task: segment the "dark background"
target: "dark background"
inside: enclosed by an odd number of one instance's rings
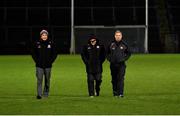
[[[70,46],[71,28],[71,0],[0,0],[0,54],[29,54],[29,47],[32,41],[39,39],[39,33],[42,29],[46,29],[51,33],[50,37],[54,39],[58,47],[58,52],[64,54],[69,53]],[[124,25],[145,25],[145,4],[145,0],[75,0],[75,25],[103,25],[107,26]],[[163,53],[170,52],[175,53],[179,52],[179,48],[180,17],[179,13],[180,7],[180,0],[149,0],[149,39],[148,43],[150,53]]]

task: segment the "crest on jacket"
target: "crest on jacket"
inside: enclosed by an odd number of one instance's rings
[[[115,43],[111,43],[110,49],[115,50],[116,48],[116,44]]]
[[[48,44],[47,48],[51,48],[51,46],[52,45]]]

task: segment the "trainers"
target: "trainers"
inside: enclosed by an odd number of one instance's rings
[[[99,91],[96,91],[95,94],[95,96],[99,96]]]
[[[114,98],[118,98],[118,96],[114,95]]]
[[[42,97],[41,96],[37,96],[37,99],[41,99]]]
[[[99,96],[100,94],[100,88],[98,88],[100,87],[96,88],[96,93],[95,91],[96,96]]]
[[[94,96],[90,96],[90,98],[94,98]]]
[[[119,97],[123,98],[124,97],[121,93],[119,96]]]

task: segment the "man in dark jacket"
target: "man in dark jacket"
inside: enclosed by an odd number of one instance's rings
[[[32,53],[32,57],[36,64],[36,68],[37,84],[37,99],[41,99],[42,97],[42,86],[43,76],[45,79],[44,89],[43,93],[44,97],[48,97],[49,93],[50,83],[51,70],[52,64],[55,60],[57,56],[57,55],[53,41],[48,38],[48,32],[46,30],[42,30],[40,33],[40,40],[39,40],[33,44]]]
[[[108,47],[107,54],[107,58],[110,63],[111,74],[112,78],[113,94],[114,96],[119,97],[123,97],[124,85],[124,79],[126,67],[125,60],[126,62],[129,58],[131,54],[127,44],[123,41],[122,32],[118,30],[115,33],[115,40],[111,42],[109,46]]]
[[[88,87],[89,96],[93,98],[95,95],[98,96],[99,96],[101,81],[102,83],[102,65],[105,60],[105,50],[104,46],[99,44],[99,40],[95,37],[97,36],[91,35],[88,41],[88,45],[84,46],[81,54],[82,59],[84,62],[84,63],[86,66],[87,77]],[[94,91],[94,81],[96,82],[95,88],[96,90],[96,94]]]

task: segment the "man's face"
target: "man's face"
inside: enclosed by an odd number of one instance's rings
[[[48,39],[48,35],[45,33],[44,32],[41,36],[41,38],[44,42],[45,41]]]
[[[118,32],[116,33],[115,34],[115,39],[118,43],[119,42],[122,40],[122,33]]]
[[[93,47],[96,43],[96,39],[91,39],[90,41],[92,46],[93,44]]]

